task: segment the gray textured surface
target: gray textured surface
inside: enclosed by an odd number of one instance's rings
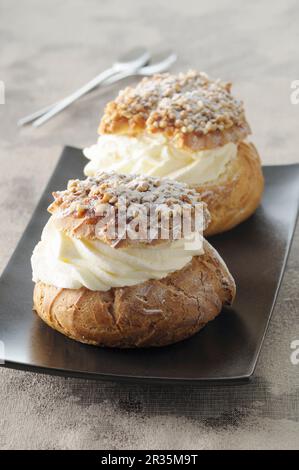
[[[150,2],[135,0],[125,1],[33,1],[0,0],[0,79],[6,83],[6,105],[0,105],[0,169],[2,178],[0,188],[0,270],[4,268],[36,204],[64,144],[83,146],[95,140],[97,123],[104,104],[116,91],[94,92],[38,130],[16,128],[16,119],[64,95],[103,69],[122,51],[140,42],[154,48],[173,47],[181,57],[175,69],[185,69],[191,66],[235,82],[234,90],[244,99],[256,143],[265,162],[273,163],[299,161],[298,107],[290,104],[290,82],[298,77],[298,35],[299,7],[297,1],[243,1],[229,0]],[[246,386],[209,388],[113,384],[52,377],[0,369],[0,448],[110,448],[119,449],[142,448],[299,448],[299,367],[290,364],[290,342],[299,337],[298,317],[299,303],[299,229],[297,231],[279,297],[253,382]]]

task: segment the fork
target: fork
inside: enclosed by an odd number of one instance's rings
[[[103,85],[111,85],[127,77],[140,76],[148,76],[166,71],[177,59],[177,55],[170,51],[166,51],[154,56],[153,61],[150,65],[145,65],[137,67],[129,67],[119,71],[104,79],[101,83]],[[38,127],[66,107],[65,105],[60,110],[59,104],[65,100],[61,100],[23,118],[18,121],[18,127],[29,123],[33,121],[33,126]],[[85,88],[83,93],[79,94],[82,96],[99,85],[98,83],[89,89]],[[76,92],[79,92],[84,87],[82,87]],[[76,98],[72,102],[79,98],[76,94]],[[67,106],[69,105],[72,103],[68,103]],[[54,113],[53,115],[52,109]]]
[[[43,111],[42,115],[47,115],[47,120],[53,115],[68,106],[74,101],[103,82],[105,80],[120,72],[130,69],[138,68],[148,63],[150,56],[149,52],[144,47],[139,47],[128,52],[117,60],[112,66],[92,79],[73,93],[55,104],[50,106],[48,110],[44,109],[40,111],[41,113]],[[18,123],[19,126],[31,121],[31,115],[22,119]],[[33,114],[36,116],[40,113],[37,112]],[[45,117],[43,116],[41,120]]]

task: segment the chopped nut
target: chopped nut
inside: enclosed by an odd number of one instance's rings
[[[202,200],[200,194],[183,183],[172,180],[132,175],[123,175],[112,172],[99,172],[96,176],[88,178],[82,181],[77,180],[75,193],[69,186],[67,190],[54,193],[54,201],[49,208],[51,213],[56,213],[59,217],[70,216],[77,218],[84,217],[83,223],[90,226],[95,225],[106,214],[116,215],[120,209],[120,205],[125,203],[127,208],[131,206],[131,210],[126,213],[126,224],[132,219],[133,204],[142,205],[148,215],[153,211],[157,215],[161,230],[163,217],[170,215],[170,223],[174,222],[173,212],[188,206],[189,210]],[[101,233],[108,233],[109,219],[101,229]],[[133,216],[138,216],[138,206]]]
[[[110,202],[110,200],[112,197],[112,195],[108,193],[105,193],[103,196],[101,201],[103,202],[101,203],[106,203]]]
[[[217,131],[222,131],[234,127],[243,127],[245,133],[250,132],[246,121],[242,102],[234,98],[230,92],[231,84],[218,80],[213,80],[203,73],[190,70],[186,73],[181,73],[177,75],[172,75],[168,73],[155,75],[144,79],[135,87],[128,87],[120,92],[116,100],[108,104],[101,125],[103,132],[113,132],[115,122],[124,118],[128,120],[128,123],[133,129],[136,123],[150,132],[154,132],[158,130],[172,132],[174,136],[193,133],[204,135]]]
[[[144,181],[142,182],[138,185],[136,189],[140,192],[143,192],[148,191],[149,187],[149,184],[146,182]]]
[[[80,217],[84,215],[86,211],[86,208],[83,206],[79,204],[78,204],[76,208],[77,215]]]

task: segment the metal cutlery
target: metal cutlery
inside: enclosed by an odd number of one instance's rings
[[[55,114],[68,106],[82,96],[99,85],[107,79],[118,73],[123,72],[126,70],[135,70],[145,65],[150,60],[150,54],[144,47],[140,47],[130,51],[120,58],[108,69],[98,75],[74,92],[65,98],[39,111],[19,120],[18,125],[20,126],[32,121],[41,115],[43,119],[47,120]],[[40,120],[36,120],[35,127],[37,127],[46,121],[37,122]]]
[[[130,76],[149,76],[156,73],[160,73],[166,71],[177,59],[176,55],[170,51],[166,51],[153,57],[152,63],[145,66],[143,61],[148,62],[150,57],[147,51],[143,49],[139,49],[133,51],[118,61],[115,65],[116,72],[110,73],[113,68],[109,69],[109,75],[99,81],[99,76],[103,77],[103,73],[99,75],[71,95],[64,99],[31,114],[19,120],[17,125],[21,126],[29,123],[33,121],[33,126],[38,127],[73,102],[99,85],[110,85]]]

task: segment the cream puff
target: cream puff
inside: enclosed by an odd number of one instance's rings
[[[214,248],[196,232],[195,217],[197,206],[201,205],[203,230],[209,222],[209,214],[198,193],[187,185],[172,180],[132,175],[121,175],[114,172],[100,172],[82,181],[78,180],[70,181],[66,190],[53,193],[54,201],[49,208],[51,216],[42,233],[41,241],[36,245],[32,257],[33,280],[35,284],[33,298],[35,311],[48,325],[67,336],[81,342],[99,346],[133,348],[138,347],[160,346],[176,342],[191,336],[219,314],[223,306],[232,304],[235,294],[235,283],[224,262]],[[139,217],[137,225],[136,206],[145,214],[145,232],[138,238],[141,222]],[[189,215],[189,227],[186,233],[178,222],[186,209]],[[163,217],[168,211],[169,237],[163,236]],[[156,227],[153,231],[149,214],[155,214]],[[125,222],[126,230],[120,229],[121,221]]]
[[[260,159],[254,144],[247,142],[247,137],[250,133],[250,128],[246,120],[242,102],[232,96],[230,83],[210,79],[206,74],[190,71],[184,74],[173,75],[166,73],[143,79],[136,87],[129,87],[120,92],[116,99],[107,105],[99,127],[100,136],[96,144],[84,150],[84,154],[90,161],[85,168],[85,175],[90,176],[101,170],[110,170],[126,174],[141,174],[173,179],[187,184],[201,193],[203,200],[207,203],[212,219],[205,234],[210,235],[228,230],[248,218],[255,210],[260,203],[264,184]]]

